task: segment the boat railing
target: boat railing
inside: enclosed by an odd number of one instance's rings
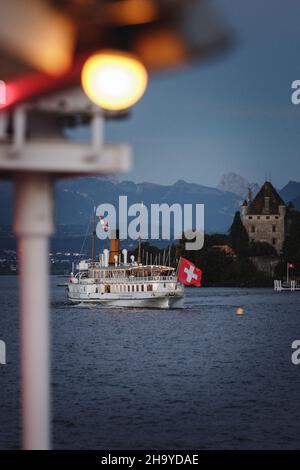
[[[109,283],[128,284],[132,284],[152,282],[167,282],[165,281],[173,282],[177,282],[177,277],[175,276],[152,276],[140,277],[130,276],[125,278],[123,277],[103,277],[99,278],[95,277],[95,278],[83,278],[80,280],[89,281],[86,283],[91,283],[91,279],[92,279],[93,282],[100,283]]]
[[[285,291],[300,291],[300,285],[299,281],[294,280],[286,281],[278,280],[274,280],[274,290],[278,292]]]

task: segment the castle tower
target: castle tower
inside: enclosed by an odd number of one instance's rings
[[[267,242],[275,248],[279,255],[282,250],[286,232],[286,205],[276,190],[270,182],[266,181],[252,201],[244,201],[242,208],[242,217],[243,223],[248,233],[250,241],[257,242]]]

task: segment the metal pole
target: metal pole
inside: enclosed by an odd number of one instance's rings
[[[93,149],[95,152],[99,152],[102,148],[104,143],[104,126],[105,122],[102,111],[98,109],[96,109],[93,114],[91,122],[92,138],[92,143]]]
[[[92,263],[95,263],[95,247],[96,229],[96,208],[94,205],[93,212],[92,229]]]
[[[289,263],[287,263],[287,285],[289,282]]]
[[[17,236],[20,272],[21,361],[22,387],[22,417],[23,423],[22,438],[23,448],[27,450],[44,449],[50,449],[50,399],[49,384],[50,380],[49,365],[49,304],[48,277],[48,251],[49,237],[53,232],[53,218],[52,214],[53,200],[53,184],[50,176],[43,174],[23,173],[17,175],[15,180],[16,184],[15,213],[14,229]]]

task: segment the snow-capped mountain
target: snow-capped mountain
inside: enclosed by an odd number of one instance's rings
[[[220,181],[218,185],[218,189],[225,191],[231,192],[238,195],[243,198],[246,198],[248,194],[250,188],[252,192],[253,198],[257,193],[259,189],[259,185],[256,183],[251,183],[243,177],[233,172],[230,172],[222,176]]]

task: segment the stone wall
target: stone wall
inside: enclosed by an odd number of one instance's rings
[[[259,215],[249,214],[246,207],[243,208],[243,223],[248,233],[250,240],[256,242],[267,242],[275,248],[278,254],[281,252],[285,238],[285,206],[279,206],[279,214],[263,214]]]

